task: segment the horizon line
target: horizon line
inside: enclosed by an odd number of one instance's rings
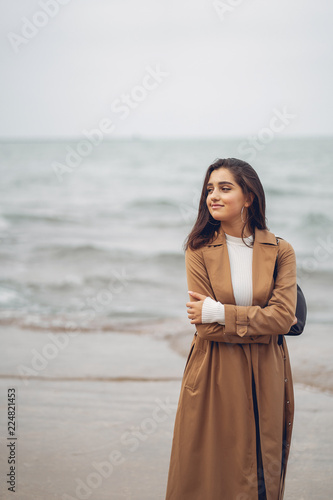
[[[251,134],[231,135],[211,135],[207,136],[203,135],[179,136],[151,136],[147,135],[131,134],[132,135],[127,135],[103,138],[101,142],[114,142],[120,140],[143,141],[147,140],[151,141],[174,140],[241,140],[248,139]],[[84,140],[89,140],[85,137],[81,136],[29,136],[7,137],[0,137],[0,143],[39,142],[78,142]],[[274,138],[274,141],[279,140],[318,138],[333,138],[333,133],[307,133],[305,134],[294,134],[286,136],[278,136]]]

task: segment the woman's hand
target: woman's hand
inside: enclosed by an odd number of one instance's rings
[[[203,303],[206,298],[206,296],[202,294],[196,292],[188,291],[189,295],[191,295],[193,298],[198,299],[194,302],[187,302],[186,304],[188,311],[188,317],[191,321],[189,322],[192,324],[201,324],[202,322],[202,311]],[[297,317],[295,316],[293,322],[291,326],[295,325],[297,322]]]
[[[196,292],[188,291],[189,295],[191,295],[193,298],[198,299],[194,302],[187,302],[186,305],[188,309],[188,317],[191,321],[189,322],[192,324],[201,324],[202,320],[202,312],[203,302],[206,298],[206,296]]]

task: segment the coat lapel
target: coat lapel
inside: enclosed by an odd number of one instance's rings
[[[253,249],[252,274],[253,300],[252,305],[257,305],[264,306],[267,302],[271,294],[274,269],[278,248],[274,234],[267,230],[261,230],[255,227],[255,239]],[[221,227],[215,239],[211,244],[206,246],[203,252],[204,259],[209,278],[215,295],[215,299],[224,304],[236,304],[233,291],[228,250],[224,231]]]
[[[256,305],[265,306],[271,296],[273,281],[273,276],[276,259],[278,251],[278,246],[275,235],[271,232],[267,230],[260,230],[255,227],[255,240],[253,250],[252,275],[253,293],[253,301],[252,305]]]

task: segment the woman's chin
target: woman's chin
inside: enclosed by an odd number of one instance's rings
[[[216,214],[212,215],[214,214],[211,214],[213,219],[219,222],[221,222],[223,219],[224,218]]]

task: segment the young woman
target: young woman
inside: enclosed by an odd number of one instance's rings
[[[185,260],[190,299],[186,304],[190,321],[196,329],[184,371],[175,423],[166,496],[166,500],[279,500],[283,498],[287,462],[290,448],[294,409],[292,377],[287,347],[284,335],[296,321],[295,313],[297,294],[295,253],[289,242],[278,239],[266,227],[264,190],[255,170],[244,161],[230,158],[218,160],[209,166],[204,180],[197,220],[185,243]],[[273,275],[277,259],[277,273],[275,281]]]

